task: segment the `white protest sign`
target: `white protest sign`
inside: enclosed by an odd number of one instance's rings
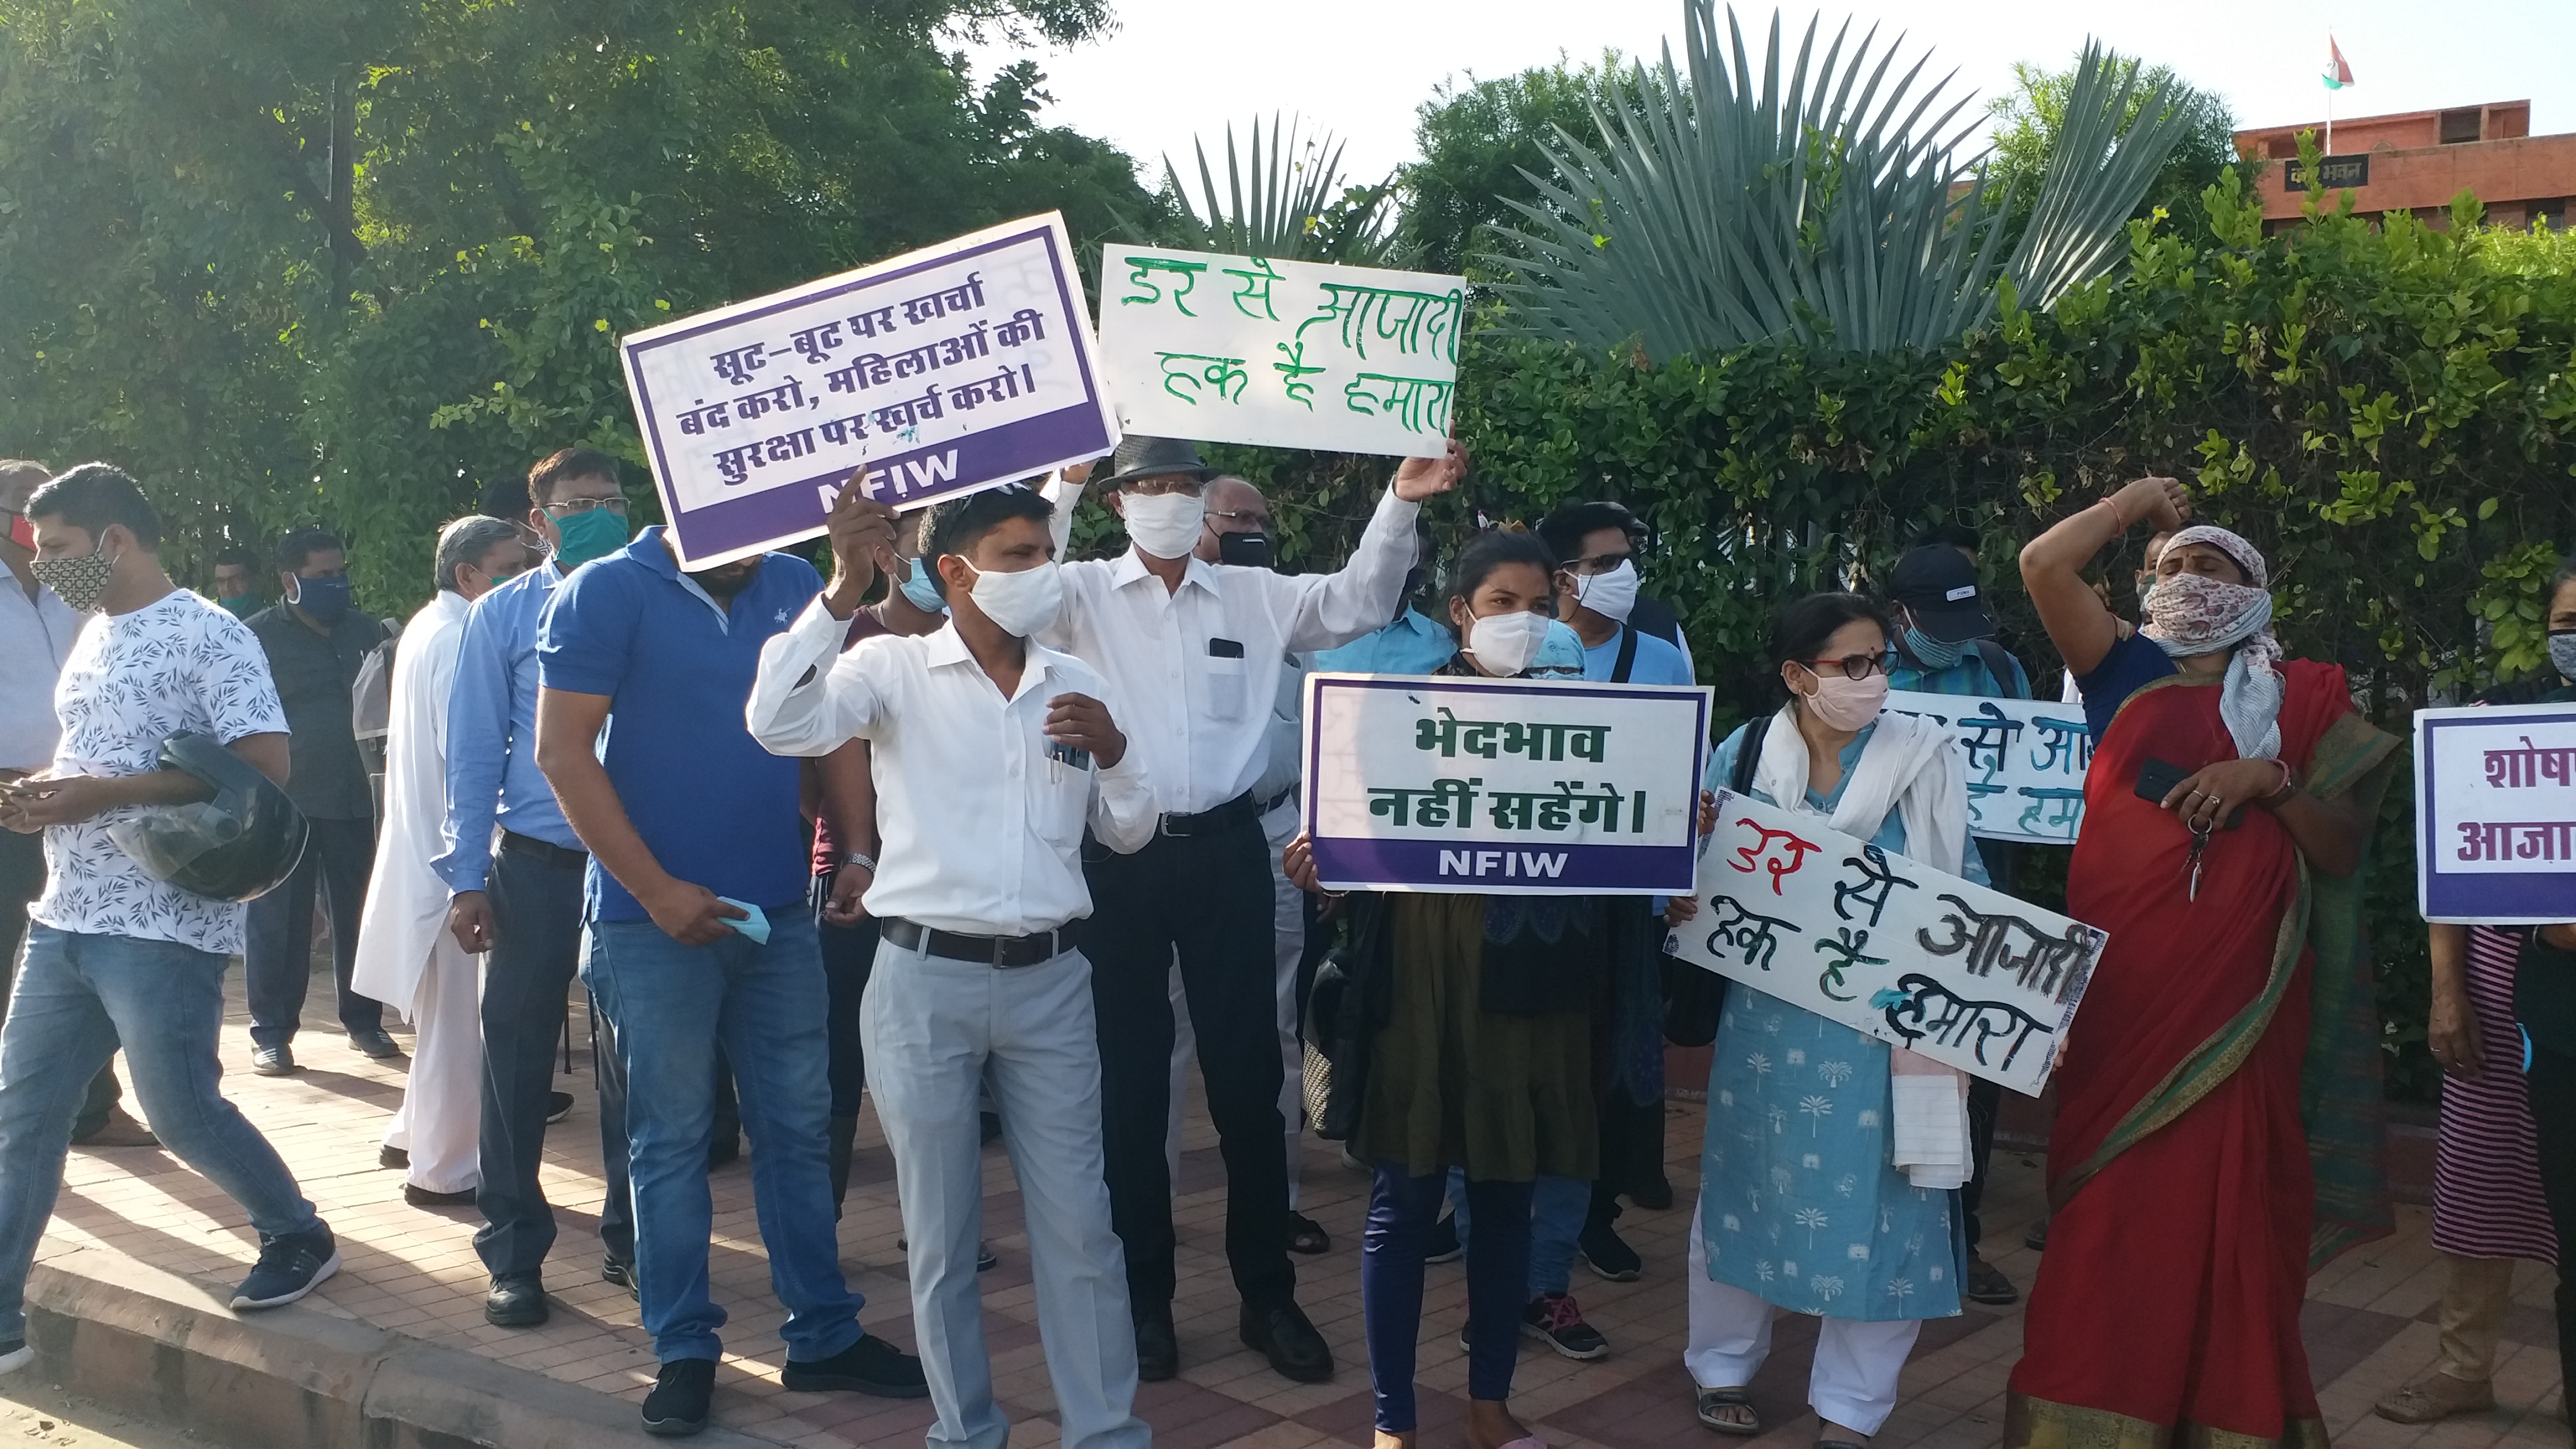
[[[2085,779],[2095,744],[2080,704],[1900,691],[1889,694],[1886,709],[1930,718],[1954,731],[1966,773],[1972,834],[1993,840],[2068,845],[2076,840],[2083,816]]]
[[[1116,439],[1097,370],[1079,276],[1060,215],[1048,213],[630,335],[621,343],[627,381],[673,543],[685,566],[703,568],[818,534],[839,487],[863,461],[871,495],[900,509],[1017,479],[1107,452]]]
[[[1825,828],[1817,817],[1790,815],[1749,796],[1719,791],[1715,828],[1698,873],[1699,915],[1673,931],[1665,950],[1676,957],[1893,1044],[2032,1096],[2044,1087],[2108,934]]]
[[[1308,676],[1305,706],[1305,815],[1320,883],[1330,889],[1508,894],[1682,894],[1691,890],[1696,854],[1696,805],[1711,699],[1707,687],[1619,686],[1522,680],[1321,673]]]
[[[1104,248],[1099,329],[1105,376],[1125,432],[1199,440],[1400,456],[1440,457],[1448,435],[1466,307],[1463,277],[1112,244]]]
[[[2414,716],[2419,909],[2427,921],[2476,924],[2551,924],[2576,921],[2576,705],[2541,705],[2425,709]]]

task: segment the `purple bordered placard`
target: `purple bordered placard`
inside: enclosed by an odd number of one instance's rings
[[[1330,889],[1499,894],[1688,895],[1696,877],[1696,804],[1706,752],[1711,693],[1707,688],[1480,680],[1446,676],[1317,674],[1307,680],[1303,807],[1319,881]],[[1589,764],[1568,759],[1520,782],[1544,788],[1555,775],[1616,775],[1620,793],[1649,792],[1655,811],[1685,801],[1681,822],[1644,843],[1606,843],[1533,828],[1504,831],[1495,828],[1488,798],[1469,811],[1475,822],[1447,838],[1323,834],[1315,829],[1328,773],[1324,761],[1325,722],[1362,695],[1417,697],[1403,734],[1415,734],[1412,716],[1431,717],[1443,704],[1462,714],[1479,703],[1521,706],[1545,700],[1550,718],[1569,718],[1586,701],[1653,701],[1676,717],[1666,725],[1671,747],[1651,759],[1613,757]],[[1421,778],[1477,776],[1490,779],[1512,762],[1449,756],[1426,750],[1419,755]]]
[[[2415,719],[2416,831],[2420,912],[2427,921],[2475,924],[2553,924],[2576,920],[2576,811],[2570,808],[2570,788],[2552,775],[2576,776],[2575,761],[2561,759],[2545,774],[2542,761],[2508,758],[2497,773],[2499,780],[2529,779],[2523,785],[2494,789],[2462,786],[2458,760],[2463,750],[2478,757],[2467,774],[2473,781],[2489,775],[2488,751],[2519,758],[2524,735],[2547,731],[2563,742],[2576,719],[2576,709],[2560,705],[2420,710]],[[2475,871],[2459,869],[2468,848],[2498,860],[2497,845],[2531,869]],[[2462,824],[2471,821],[2484,826],[2474,846],[2466,844]]]
[[[1103,394],[1089,315],[1061,217],[1052,212],[975,233],[868,267],[630,335],[621,342],[622,360],[642,440],[676,549],[686,567],[704,568],[822,534],[830,496],[864,458],[871,495],[902,509],[1032,476],[1108,452],[1118,436]],[[925,289],[926,272],[951,273],[982,258],[1007,264],[1013,255],[1044,257],[1044,360],[996,348],[994,324],[1012,316],[1009,307],[984,317],[963,310],[891,333],[837,343],[844,355],[795,357],[784,345],[766,349],[781,376],[731,382],[758,394],[797,368],[798,396],[767,419],[738,422],[719,443],[708,430],[690,436],[681,422],[714,395],[720,410],[729,382],[716,379],[684,390],[670,384],[670,359],[729,350],[724,344],[778,341],[798,322],[894,313]],[[835,363],[847,368],[857,356],[965,340],[973,333],[970,360],[867,388],[825,385]],[[1064,405],[961,432],[960,391],[982,394],[1006,374],[1029,395],[1060,394]],[[915,403],[926,394],[938,408],[921,416],[950,419],[931,441],[866,422],[877,408]],[[805,435],[770,452],[767,463],[732,465],[746,476],[710,483],[708,455],[720,447]],[[721,496],[683,501],[683,482],[698,495],[719,487]]]

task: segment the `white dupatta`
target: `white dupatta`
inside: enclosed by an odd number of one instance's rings
[[[1882,712],[1826,823],[1828,827],[1866,842],[1877,834],[1891,809],[1899,813],[1906,835],[1906,857],[1953,875],[1961,874],[1968,813],[1963,769],[1949,731],[1919,716]],[[1891,1048],[1891,1161],[1919,1189],[1944,1190],[1964,1186],[1971,1174],[1965,1074],[1906,1049]],[[1765,733],[1754,786],[1783,810],[1812,817],[1825,815],[1807,803],[1810,759],[1794,704],[1784,705]]]

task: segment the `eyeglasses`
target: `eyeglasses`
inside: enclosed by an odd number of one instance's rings
[[[1566,572],[1578,576],[1596,576],[1613,571],[1621,565],[1633,562],[1633,554],[1626,552],[1594,555],[1569,561],[1563,566]]]
[[[571,498],[548,504],[542,505],[549,516],[560,519],[602,509],[617,517],[628,516],[629,502],[622,496],[607,498]]]
[[[1195,497],[1202,493],[1205,480],[1189,475],[1160,475],[1136,479],[1122,485],[1123,491],[1138,496],[1158,496],[1173,494]]]
[[[1204,516],[1212,522],[1220,520],[1248,522],[1249,528],[1244,531],[1268,532],[1274,521],[1269,513],[1244,510],[1230,511],[1207,510]]]
[[[1831,664],[1839,668],[1841,676],[1852,679],[1865,679],[1878,672],[1892,672],[1896,661],[1896,652],[1892,648],[1877,654],[1852,654],[1836,660],[1792,660],[1813,672],[1820,672],[1818,666]]]

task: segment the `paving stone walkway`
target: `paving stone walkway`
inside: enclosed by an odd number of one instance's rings
[[[322,1309],[431,1339],[639,1402],[656,1368],[630,1299],[597,1277],[598,1141],[586,1046],[561,1083],[578,1097],[573,1116],[550,1131],[545,1181],[563,1230],[547,1279],[557,1310],[537,1331],[496,1330],[480,1317],[486,1279],[472,1251],[473,1210],[421,1211],[402,1202],[399,1173],[376,1167],[378,1142],[401,1091],[406,1061],[375,1063],[348,1049],[336,1030],[307,1029],[296,1044],[303,1071],[284,1080],[253,1076],[237,970],[224,1045],[227,1090],[282,1152],[339,1235],[345,1269],[312,1300]],[[1207,1118],[1192,1104],[1176,1206],[1184,1290],[1175,1308],[1184,1361],[1178,1381],[1144,1386],[1138,1405],[1162,1446],[1368,1444],[1370,1409],[1356,1271],[1366,1178],[1342,1166],[1335,1146],[1310,1139],[1303,1163],[1305,1207],[1335,1238],[1330,1254],[1300,1261],[1301,1300],[1339,1355],[1338,1379],[1315,1387],[1286,1383],[1235,1341],[1235,1301],[1222,1258],[1223,1174]],[[2422,1430],[2371,1416],[2370,1403],[2432,1364],[2439,1282],[2426,1209],[2401,1208],[2401,1232],[2332,1264],[2312,1285],[2305,1328],[2333,1440],[2360,1449],[2564,1446],[2548,1269],[2523,1265],[2491,1413]],[[1621,1229],[1647,1261],[1641,1281],[1613,1285],[1577,1266],[1576,1297],[1614,1347],[1608,1359],[1577,1365],[1525,1340],[1514,1405],[1554,1446],[1645,1449],[1719,1442],[1696,1424],[1680,1354],[1685,1335],[1683,1236],[1695,1183],[1702,1108],[1676,1102],[1667,1113],[1671,1175],[1682,1205],[1665,1213],[1629,1211]],[[720,1424],[808,1446],[917,1445],[932,1417],[928,1404],[788,1392],[778,1384],[783,1351],[753,1213],[748,1167],[738,1162],[714,1173],[713,1292],[733,1316],[715,1409]],[[104,1246],[227,1291],[255,1255],[239,1211],[215,1188],[158,1150],[75,1151],[44,1255]],[[2019,1312],[1971,1307],[1962,1317],[1928,1324],[1904,1381],[1904,1400],[1876,1443],[1884,1449],[1974,1449],[1999,1442],[2003,1385],[2022,1344]],[[1024,1447],[1056,1443],[1015,1183],[999,1145],[988,1149],[985,1232],[1003,1260],[982,1282],[997,1388]],[[866,1117],[840,1246],[870,1331],[913,1343],[890,1159],[872,1116]],[[1457,1443],[1465,1390],[1463,1269],[1430,1270],[1421,1372],[1424,1445]],[[1791,1317],[1753,1394],[1771,1432],[1751,1443],[1765,1449],[1805,1449],[1817,1432],[1804,1397],[1813,1322]],[[2038,1262],[2019,1240],[2042,1195],[2036,1155],[2001,1154],[1987,1208],[1989,1256],[2026,1289]]]

